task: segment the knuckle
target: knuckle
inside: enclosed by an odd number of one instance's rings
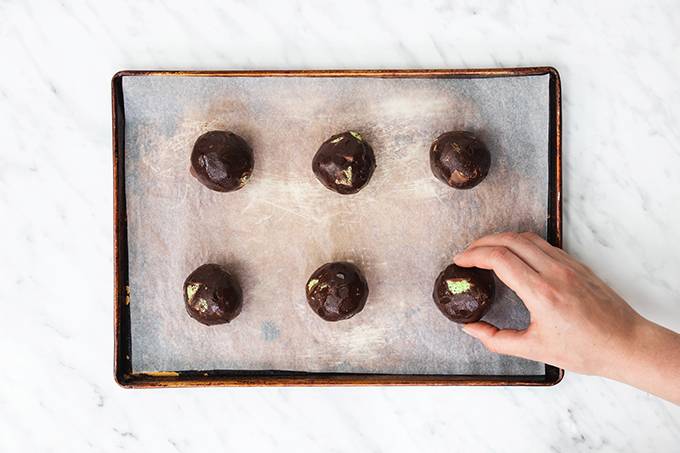
[[[547,281],[542,279],[535,283],[535,291],[537,295],[547,303],[555,303],[557,300],[557,296],[558,292],[554,285]]]
[[[515,242],[521,238],[520,234],[515,232],[505,232],[500,234],[499,235],[499,239],[500,239],[505,242]]]
[[[494,353],[498,353],[499,352],[497,346],[493,340],[491,339],[489,339],[484,342],[484,344],[485,348],[489,351]]]
[[[562,265],[557,267],[554,271],[557,277],[563,281],[570,281],[576,278],[577,274],[576,270],[569,266]]]
[[[504,247],[494,247],[490,254],[490,258],[493,263],[498,264],[506,263],[508,260],[511,252],[508,248]]]
[[[571,267],[566,267],[564,271],[564,272],[566,276],[569,280],[572,280],[578,277],[578,273],[577,270]]]
[[[533,242],[537,240],[542,240],[542,238],[537,234],[531,231],[527,231],[520,234],[520,236],[524,238]]]

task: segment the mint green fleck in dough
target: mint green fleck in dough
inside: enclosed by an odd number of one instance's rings
[[[359,133],[352,131],[348,132],[356,139],[361,142],[362,141],[363,141],[362,137]]]
[[[343,140],[344,137],[341,136],[335,139],[330,142],[331,144],[335,144]]]
[[[308,291],[312,291],[315,286],[319,283],[319,280],[317,279],[312,279],[308,282],[307,287]]]
[[[446,280],[447,287],[449,292],[454,295],[463,293],[471,289],[471,283],[467,280],[463,280],[455,279],[457,280],[450,279],[452,280]]]
[[[351,186],[352,182],[352,168],[351,166],[341,172],[343,173],[343,178],[338,178],[335,180],[336,184],[346,185],[347,186]]]
[[[190,302],[200,287],[200,283],[191,283],[187,285],[186,292],[187,298]]]
[[[196,309],[200,312],[203,313],[207,312],[208,308],[208,302],[204,299],[202,298],[201,297],[196,305]]]

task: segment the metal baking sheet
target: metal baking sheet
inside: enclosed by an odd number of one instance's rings
[[[433,280],[454,254],[477,237],[499,230],[530,230],[546,236],[550,194],[550,74],[483,78],[435,77],[230,77],[159,75],[124,77],[121,86],[125,120],[124,147],[131,366],[132,373],[164,373],[173,370],[276,370],[349,374],[526,376],[546,374],[545,364],[490,353],[440,314],[431,300]],[[197,136],[213,129],[228,129],[244,137],[253,147],[256,162],[253,177],[243,190],[226,194],[209,191],[189,175],[189,154]],[[311,171],[311,158],[325,138],[345,130],[359,131],[376,152],[377,168],[369,184],[355,196],[340,196],[319,185]],[[330,324],[315,316],[306,305],[304,287],[310,273],[321,264],[336,260],[353,261],[363,269],[371,288],[366,308],[350,320]],[[237,274],[245,292],[242,314],[228,325],[205,327],[185,314],[181,288],[186,275],[205,261],[223,264]],[[428,147],[439,134],[449,130],[471,130],[485,141],[492,153],[492,168],[486,180],[470,191],[455,191],[435,179],[429,170]],[[521,328],[528,324],[528,312],[513,292],[499,282],[498,300],[485,319],[499,326]]]

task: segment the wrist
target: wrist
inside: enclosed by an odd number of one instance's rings
[[[603,351],[603,356],[596,374],[608,378],[626,382],[634,378],[635,373],[644,372],[647,362],[654,357],[653,353],[655,340],[657,336],[656,331],[659,326],[636,314],[624,334],[615,339],[607,350]]]
[[[619,361],[618,365],[608,370],[603,376],[618,380],[673,402],[680,405],[680,383],[677,378],[680,374],[680,335],[659,325],[643,319],[635,327],[627,347],[622,350],[625,354]]]

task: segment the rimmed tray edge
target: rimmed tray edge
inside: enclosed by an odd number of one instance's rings
[[[554,386],[563,379],[564,370],[546,363],[544,375],[480,375],[413,375],[299,372],[270,370],[212,370],[198,371],[192,370],[143,373],[132,373],[131,326],[129,304],[127,233],[127,216],[125,198],[125,171],[124,164],[125,120],[122,85],[123,77],[144,76],[226,77],[309,77],[446,78],[509,77],[549,75],[549,175],[547,225],[547,240],[554,245],[562,248],[561,100],[561,80],[556,68],[548,66],[535,67],[466,69],[372,69],[328,70],[240,70],[218,71],[152,70],[125,70],[117,72],[111,79],[114,213],[114,379],[120,386],[128,388],[218,386],[336,386],[405,385],[526,386]]]

